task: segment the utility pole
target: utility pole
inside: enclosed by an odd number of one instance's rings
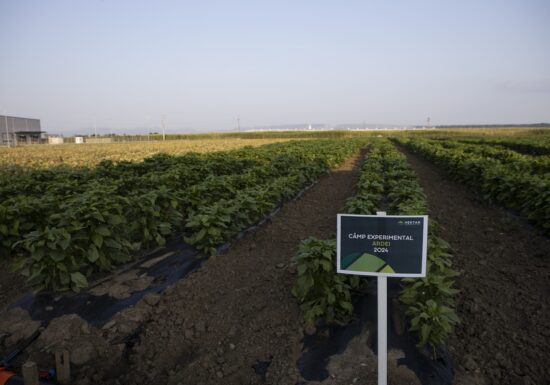
[[[96,120],[94,117],[94,137],[97,138],[97,127]]]
[[[432,127],[430,125],[430,117],[427,117],[427,128],[428,128]]]
[[[237,119],[237,130],[240,131],[240,116],[238,116]]]
[[[165,116],[163,113],[162,118],[162,129],[163,141],[165,141]]]

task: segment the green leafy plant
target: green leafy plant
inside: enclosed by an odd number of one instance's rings
[[[296,268],[298,276],[291,293],[300,301],[304,320],[307,325],[313,325],[317,319],[323,318],[329,323],[345,323],[353,313],[352,293],[359,288],[361,280],[356,276],[336,274],[336,245],[335,240],[321,240],[311,237],[301,243],[298,252],[293,259],[293,264]]]
[[[460,321],[455,312],[451,307],[441,304],[431,298],[425,302],[417,302],[406,309],[406,314],[411,317],[411,326],[410,330],[418,333],[419,337],[419,341],[417,345],[420,348],[429,345],[433,357],[437,357],[437,352],[436,348],[443,342],[452,331],[454,326]]]

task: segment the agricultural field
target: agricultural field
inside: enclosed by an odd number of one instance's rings
[[[98,271],[108,271],[130,260],[132,252],[154,245],[164,245],[166,236],[185,229],[185,240],[204,253],[213,254],[218,246],[271,211],[280,202],[289,199],[333,165],[340,162],[358,148],[360,142],[310,142],[306,141],[200,155],[196,153],[178,156],[157,155],[138,162],[102,160],[95,168],[36,170],[13,177],[10,172],[4,174],[0,195],[2,202],[0,210],[1,255],[16,257],[15,270],[21,270],[32,284],[57,291],[70,288],[77,290],[87,286],[87,277]]]
[[[290,139],[278,138],[257,139],[237,138],[222,138],[216,139],[208,138],[206,139],[155,141],[127,142],[104,144],[74,144],[68,143],[60,145],[42,145],[22,146],[14,148],[0,147],[0,163],[2,167],[15,165],[24,167],[45,169],[58,166],[83,167],[91,167],[103,160],[107,160],[115,162],[124,161],[140,161],[146,158],[161,153],[173,155],[180,155],[190,152],[205,153],[239,148],[247,146],[260,146],[265,144],[285,141]]]
[[[548,151],[550,145],[541,144],[540,141],[520,141],[516,143],[508,141],[434,140],[402,139],[398,142],[445,169],[454,179],[458,180],[482,193],[484,199],[495,201],[521,214],[535,225],[545,230],[546,234],[550,234],[550,155]],[[509,147],[520,149],[514,150]]]
[[[550,382],[546,351],[550,318],[549,282],[550,260],[550,134],[543,130],[439,130],[361,134],[338,133],[266,134],[267,138],[248,137],[86,145],[34,146],[0,150],[0,258],[13,270],[0,273],[0,355],[5,356],[41,325],[45,328],[23,353],[48,368],[56,348],[70,351],[74,383],[137,384],[147,383],[186,384],[376,384],[375,311],[370,300],[377,295],[374,279],[336,273],[336,213],[429,215],[427,278],[390,279],[389,383],[412,384],[480,384],[544,384]],[[12,310],[6,308],[32,289]]]

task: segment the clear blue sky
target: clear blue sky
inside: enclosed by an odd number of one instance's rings
[[[92,128],[95,120],[100,130],[126,131],[135,127],[159,127],[162,114],[171,132],[185,128],[212,130],[233,128],[238,115],[243,126],[316,122],[330,124],[354,122],[401,124],[423,124],[429,115],[435,124],[550,122],[550,2],[545,0],[379,1],[247,1],[27,0],[0,0],[0,114],[37,117],[48,132],[72,132]]]

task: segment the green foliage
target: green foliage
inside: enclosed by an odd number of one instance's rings
[[[182,156],[156,155],[141,162],[122,161],[117,163],[105,160],[92,169],[74,169],[63,167],[47,170],[16,171],[10,168],[0,172],[0,181],[9,181],[0,186],[0,256],[15,260],[13,268],[27,277],[29,283],[41,288],[58,291],[71,289],[77,291],[86,286],[88,277],[93,273],[110,270],[131,260],[137,250],[165,243],[167,237],[183,231],[186,240],[204,253],[214,254],[217,247],[239,232],[262,218],[278,204],[295,196],[298,191],[308,185],[329,169],[358,150],[362,142],[358,140],[320,140],[316,141],[288,142],[216,153],[200,154],[189,153]]]
[[[406,307],[405,313],[411,318],[411,330],[419,333],[419,348],[429,345],[435,354],[436,347],[444,343],[458,319],[454,310],[454,298],[458,292],[453,286],[457,272],[452,269],[452,259],[448,244],[435,235],[436,223],[431,219],[428,246],[428,262],[426,279],[410,278],[401,280],[403,288],[399,299]],[[365,156],[356,190],[356,195],[347,201],[346,212],[360,214],[374,214],[378,211],[386,211],[390,214],[403,215],[421,215],[427,212],[426,197],[417,181],[415,174],[408,164],[404,155],[399,152],[386,140],[373,141],[369,153]]]
[[[419,342],[417,346],[421,348],[427,345],[431,346],[433,358],[437,356],[436,348],[439,343],[434,343],[434,341],[440,342],[445,341],[447,337],[452,331],[455,324],[460,322],[453,309],[434,300],[430,299],[423,302],[417,302],[409,307],[405,313],[411,317],[411,326],[410,330],[418,333],[419,337]]]
[[[315,151],[297,151],[296,147],[287,154],[276,155],[268,166],[250,168],[244,173],[227,177],[211,177],[187,190],[183,199],[189,210],[185,226],[191,233],[183,239],[205,253],[216,254],[216,247],[250,225],[260,220],[280,203],[293,197],[302,189],[328,170],[329,165],[343,160],[359,147],[353,142],[340,146],[333,142],[330,151],[324,146],[325,142],[315,144]]]
[[[452,267],[452,257],[449,251],[449,245],[435,234],[438,225],[430,219],[430,233],[428,245],[428,254],[427,277],[421,279],[413,278],[403,279],[400,300],[404,304],[411,323],[411,330],[419,334],[418,348],[429,346],[435,357],[436,347],[444,343],[454,327],[459,321],[454,309],[454,299],[458,292],[454,287],[454,279],[458,274]],[[373,140],[364,160],[358,180],[355,195],[346,202],[345,211],[349,213],[362,214],[374,214],[378,211],[386,211],[390,214],[409,215],[418,215],[427,213],[426,197],[421,188],[412,169],[408,165],[405,157],[386,140]],[[298,278],[292,292],[301,301],[304,318],[307,323],[313,323],[316,319],[324,317],[330,322],[344,322],[351,312],[351,294],[360,281],[357,276],[339,275],[335,273],[335,248],[334,241],[322,241],[312,238],[303,242],[294,260],[298,270]],[[340,295],[344,301],[340,304],[336,295]],[[335,309],[333,304],[337,304],[341,307]]]
[[[484,199],[497,202],[524,215],[531,222],[543,230],[546,234],[550,234],[550,158],[546,156],[526,155],[499,146],[493,147],[484,142],[465,143],[461,141],[443,140],[411,139],[413,140],[399,140],[400,143],[446,170],[451,177],[479,191]],[[530,153],[544,153],[545,145],[532,143],[519,143],[519,148],[530,148]],[[509,147],[516,148],[510,140],[496,143],[502,143]]]
[[[452,268],[451,255],[448,250],[448,245],[441,239],[435,236],[432,230],[428,244],[428,272],[426,277],[417,279],[409,278],[403,280],[403,289],[400,296],[401,302],[407,305],[406,314],[411,318],[411,330],[419,333],[419,347],[429,345],[435,358],[436,355],[436,347],[444,343],[455,325],[459,320],[454,309],[455,305],[454,297],[458,294],[458,290],[454,289],[454,278],[459,274]]]
[[[318,319],[323,317],[329,323],[345,323],[353,313],[352,292],[358,289],[361,281],[358,276],[336,274],[336,240],[321,240],[311,237],[302,242],[297,253],[293,259],[293,264],[296,268],[298,276],[291,293],[301,302],[301,308],[306,325],[312,325]]]
[[[237,212],[237,208],[225,200],[221,200],[210,206],[202,206],[194,213],[190,215],[186,223],[186,227],[190,230],[192,235],[184,237],[185,241],[195,246],[201,251],[212,255],[216,253],[216,246],[220,244],[234,234],[237,230],[232,225],[232,218]]]
[[[476,137],[456,138],[457,142],[480,145],[485,149],[495,148],[498,149],[509,149],[521,154],[532,155],[550,155],[550,136],[548,136],[548,130],[541,130],[540,135],[536,135],[535,137],[516,137],[512,138],[506,137],[505,138],[499,137],[494,138],[482,137]],[[450,138],[436,138],[434,139],[447,141]],[[536,134],[533,130],[531,133]]]

